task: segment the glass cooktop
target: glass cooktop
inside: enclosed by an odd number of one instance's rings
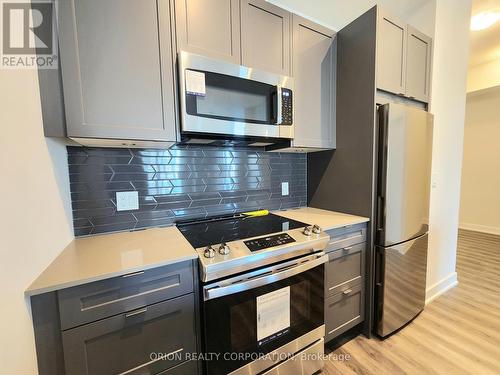
[[[207,219],[196,221],[177,223],[178,228],[191,245],[195,248],[205,247],[211,245],[254,237],[291,230],[308,226],[308,224],[272,214],[268,214],[264,216],[248,216],[240,215]]]

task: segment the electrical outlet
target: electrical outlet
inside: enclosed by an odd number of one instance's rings
[[[126,192],[117,192],[116,195],[117,211],[124,211],[135,210],[139,209],[138,191],[128,191]]]
[[[281,184],[282,196],[288,196],[289,194],[289,183],[287,182],[282,182]]]

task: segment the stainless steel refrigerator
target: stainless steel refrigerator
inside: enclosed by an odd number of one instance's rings
[[[425,298],[428,242],[428,228],[432,151],[433,118],[432,114],[413,107],[393,103],[378,106],[378,126],[379,130],[378,149],[377,213],[375,243],[375,300],[375,330],[378,335],[384,337],[399,329],[409,322],[424,308]]]

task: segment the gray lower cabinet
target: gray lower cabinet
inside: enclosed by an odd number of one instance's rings
[[[335,116],[335,106],[336,74],[334,32],[297,15],[292,16],[292,69],[294,80],[294,96],[295,100],[294,119],[295,130],[293,145],[296,147],[326,149],[333,149],[336,145]]]
[[[242,65],[248,66],[263,70],[285,75],[290,75],[290,51],[291,47],[290,38],[290,31],[291,13],[267,2],[263,0],[241,0],[241,39]]]
[[[366,235],[367,223],[362,223],[327,231],[331,237],[330,243],[326,250],[329,258],[325,266],[325,323],[326,329],[325,342],[330,341],[353,327],[364,321],[364,315],[366,268]]]
[[[328,298],[325,301],[325,324],[326,328],[325,337],[325,343],[333,339],[360,323],[364,320],[364,293],[362,284],[359,284],[344,292]]]
[[[58,292],[58,298],[61,321],[61,326],[63,330],[110,316],[143,307],[166,299],[193,292],[193,268],[190,261],[133,273],[109,279],[65,289]]]
[[[58,16],[59,38],[67,135],[73,138],[93,138],[158,141],[176,141],[173,68],[170,20],[170,8],[168,0],[66,0],[58,2],[59,12]]]
[[[184,374],[197,374],[202,370],[197,361],[187,361],[200,349],[200,324],[197,273],[197,260],[181,262],[35,296],[31,297],[39,375],[76,375],[123,374],[142,375],[165,374],[171,375]]]
[[[215,1],[199,0],[175,0],[175,18],[177,42],[177,51],[183,50],[234,63],[240,65],[240,48],[241,44],[240,37],[240,0],[219,0]]]
[[[329,253],[329,260],[326,264],[326,275],[327,295],[334,295],[340,292],[347,290],[352,286],[361,283],[364,277],[365,269],[365,243],[359,244],[344,248],[340,250]]]
[[[65,331],[62,335],[66,370],[67,374],[83,375],[130,374],[155,374],[183,362],[183,354],[196,352],[194,305],[194,294],[189,294],[174,299],[148,306],[144,308],[115,316],[82,326]]]

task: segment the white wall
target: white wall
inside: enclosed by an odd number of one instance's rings
[[[2,132],[0,139],[0,194],[1,198],[0,235],[0,298],[2,302],[0,310],[0,374],[37,374],[33,332],[28,303],[24,298],[24,291],[72,238],[71,213],[66,149],[63,145],[43,137],[38,83],[36,71],[24,71],[0,70],[0,124]]]
[[[488,88],[500,85],[500,58],[495,60],[491,61],[478,65],[469,68],[468,75],[467,92],[471,92]]]
[[[462,171],[462,184],[460,218],[460,226],[465,229],[477,230],[491,233],[500,234],[500,148],[499,144],[500,136],[500,86],[466,96],[467,97],[463,164]]]
[[[430,221],[430,241],[428,259],[427,286],[427,299],[430,300],[443,291],[456,284],[456,256],[462,159],[464,127],[469,30],[471,0],[437,0],[436,5],[434,48],[434,60],[432,78],[432,101],[430,110],[434,113],[433,178],[434,187],[431,194]]]

